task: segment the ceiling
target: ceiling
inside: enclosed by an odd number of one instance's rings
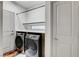
[[[45,4],[45,1],[14,1],[13,3],[18,5],[25,9],[29,9],[34,7],[38,5]]]

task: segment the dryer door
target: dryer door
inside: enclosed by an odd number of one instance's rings
[[[31,57],[29,56],[33,56],[37,54],[38,46],[38,40],[34,40],[27,38],[25,41],[25,52],[26,56]]]

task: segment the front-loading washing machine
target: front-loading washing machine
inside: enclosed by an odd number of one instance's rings
[[[25,38],[24,49],[25,47],[25,53],[26,57],[39,57],[39,43],[40,35],[34,34],[27,34]]]
[[[27,33],[21,32],[16,32],[16,36],[15,43],[15,48],[18,49],[16,48],[22,49],[22,53],[24,53],[24,44],[25,34]]]

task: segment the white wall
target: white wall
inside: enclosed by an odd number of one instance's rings
[[[19,13],[19,17],[22,22],[22,23],[26,23],[39,22],[45,22],[45,7],[43,7],[33,10],[20,14]]]
[[[45,7],[43,7],[36,9],[22,14],[20,14],[15,16],[15,26],[16,32],[18,30],[23,31],[21,30],[25,30],[25,29],[23,25],[23,23],[27,23],[38,22],[45,22]],[[12,2],[8,1],[5,2],[3,2],[3,9],[14,12],[15,13],[19,13],[23,11],[24,11],[26,10],[17,5]]]
[[[3,29],[2,25],[3,27],[2,22],[3,24],[2,17],[3,16],[2,13],[3,7],[2,6],[2,2],[0,2],[0,56],[4,55],[3,54],[3,52],[2,47],[3,49],[2,43],[3,45],[2,40],[2,27]]]
[[[17,5],[12,2],[8,1],[4,1],[6,2],[3,2],[3,9],[10,11],[16,13],[14,14],[21,12],[26,10]],[[21,21],[17,15],[15,17],[15,28],[16,32],[18,30],[25,30],[24,26],[23,26]]]

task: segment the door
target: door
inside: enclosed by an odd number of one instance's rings
[[[14,44],[15,42],[14,43],[15,37],[15,27],[14,22],[15,18],[15,14],[11,12],[4,10],[3,11],[3,53],[7,52],[13,49],[14,49]]]
[[[53,56],[58,57],[67,57],[65,56],[69,57],[67,56],[72,56],[72,2],[57,2],[53,3],[53,46],[52,51],[53,49],[52,54]]]
[[[72,52],[72,56],[76,56],[79,57],[79,1],[75,1],[71,4],[73,4],[72,7],[73,5],[72,10],[73,8],[72,13],[72,23],[73,23],[72,27],[73,31],[72,29],[73,39]]]

